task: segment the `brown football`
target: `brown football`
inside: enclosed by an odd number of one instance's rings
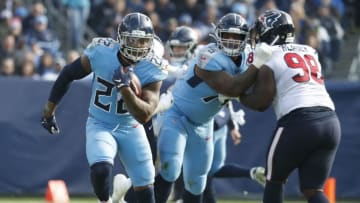
[[[130,73],[131,80],[130,83],[130,87],[134,92],[137,96],[141,96],[142,90],[141,83],[139,79],[136,74],[132,72],[133,73]]]

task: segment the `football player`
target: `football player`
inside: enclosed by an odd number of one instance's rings
[[[42,126],[52,134],[60,133],[55,118],[55,109],[72,81],[83,78],[93,72],[92,92],[88,117],[86,125],[86,153],[90,169],[90,175],[93,188],[99,202],[112,202],[110,195],[110,183],[115,156],[118,155],[127,173],[131,179],[137,198],[138,202],[155,203],[153,185],[155,173],[150,147],[142,124],[150,120],[158,104],[161,82],[167,75],[159,67],[156,60],[143,60],[150,52],[153,44],[154,34],[153,26],[150,18],[140,13],[130,13],[124,17],[117,30],[118,41],[108,38],[94,38],[80,58],[65,67],[53,85],[48,101],[45,106],[42,117]],[[137,75],[140,80],[142,88],[142,93],[139,98],[130,87],[131,72]]]
[[[298,168],[300,188],[303,194],[309,203],[328,203],[322,188],[331,170],[340,139],[341,133],[339,121],[335,111],[334,105],[325,87],[317,52],[312,48],[308,46],[294,43],[294,36],[295,28],[291,17],[288,13],[277,10],[269,10],[262,13],[258,18],[254,28],[260,41],[272,45],[273,54],[269,60],[260,67],[253,91],[241,96],[241,102],[246,106],[255,110],[262,111],[273,105],[278,121],[267,153],[266,184],[263,199],[263,203],[283,203],[283,186],[291,172]]]
[[[163,60],[161,67],[168,71],[168,77],[162,82],[161,93],[159,103],[153,119],[148,122],[144,125],[153,155],[153,161],[155,165],[157,151],[156,144],[157,137],[162,123],[162,118],[161,113],[169,109],[172,105],[173,98],[170,87],[172,86],[177,78],[180,78],[187,69],[187,63],[192,57],[197,44],[197,36],[195,32],[192,28],[186,26],[182,26],[177,28],[170,36],[166,44],[166,50],[170,55],[170,61]],[[132,183],[131,180],[125,177],[122,174],[118,174],[114,179],[114,188],[113,199],[123,199],[124,191],[128,187],[122,187]],[[154,54],[158,57],[163,57],[164,53],[164,47],[159,40],[155,40],[154,48],[152,54]],[[130,189],[126,194],[125,198],[126,202],[131,203],[136,202],[134,199],[133,190]]]
[[[216,114],[223,107],[218,99],[218,94],[222,94],[226,96],[234,97],[238,96],[252,84],[257,74],[257,68],[261,66],[271,54],[271,51],[265,43],[257,46],[253,57],[249,57],[243,52],[247,38],[248,28],[244,19],[238,14],[231,13],[222,17],[216,27],[216,33],[217,43],[213,43],[206,45],[190,63],[189,68],[183,76],[175,82],[173,89],[174,105],[163,114],[163,125],[160,130],[158,147],[161,166],[160,173],[155,180],[155,195],[157,203],[164,203],[167,201],[171,188],[172,183],[177,179],[182,169],[183,172],[185,189],[183,197],[184,203],[198,203],[201,199],[201,194],[204,190],[208,172],[209,172],[213,156],[213,119]],[[247,63],[252,63],[246,72],[240,75],[240,67]]]
[[[230,102],[221,109],[214,119],[214,136],[213,140],[214,148],[214,153],[211,167],[206,187],[203,196],[203,202],[209,203],[216,202],[215,195],[212,189],[211,181],[212,177],[243,177],[252,179],[263,185],[265,180],[263,167],[245,168],[235,164],[225,164],[226,154],[226,142],[228,131],[228,125],[230,129],[230,134],[235,144],[239,144],[240,142],[241,135],[239,131],[237,121],[244,125],[244,119],[240,112],[234,112],[232,108],[232,103]],[[172,68],[169,72],[168,78],[162,82],[166,89],[175,82],[176,78],[181,78],[187,69],[188,64],[193,57],[195,52],[202,48],[202,47],[197,44],[198,40],[195,31],[189,27],[185,26],[180,26],[171,35],[167,43],[166,49],[170,56],[169,62]],[[182,199],[184,188],[183,178],[181,174],[178,179],[175,181],[173,193],[173,200],[177,201]],[[159,129],[162,123],[161,114],[158,114],[155,121],[156,125],[155,129]],[[251,49],[248,45],[244,50],[246,56],[251,53]],[[240,73],[245,71],[248,66],[247,62],[242,65]],[[167,92],[166,94],[171,94],[171,92]],[[161,99],[159,103],[163,103]],[[160,98],[167,98],[165,96]]]

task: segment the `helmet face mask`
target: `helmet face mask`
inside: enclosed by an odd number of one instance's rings
[[[167,42],[166,47],[167,51],[169,54],[171,63],[182,64],[193,55],[193,54],[198,42],[198,38],[197,35],[193,29],[189,27],[185,26],[181,26],[181,27],[176,28],[176,30],[172,33]]]
[[[227,14],[220,19],[215,29],[215,38],[217,42],[219,47],[226,55],[231,56],[238,56],[244,49],[247,41],[248,35],[249,30],[246,21],[243,17],[239,15],[234,13],[229,13],[231,14]]]
[[[129,59],[134,62],[136,62],[144,58],[148,55],[152,48],[154,38],[154,34],[153,27],[151,21],[148,17],[143,14],[137,13],[131,13],[124,17],[122,22],[118,28],[118,40],[120,44],[120,51],[123,56]]]

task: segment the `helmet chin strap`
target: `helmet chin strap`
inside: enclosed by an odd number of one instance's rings
[[[278,40],[279,39],[279,35],[277,35],[274,40],[270,43],[270,46],[273,46]]]

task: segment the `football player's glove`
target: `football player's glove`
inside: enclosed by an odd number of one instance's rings
[[[222,94],[219,93],[218,95],[218,99],[221,104],[221,105],[225,105],[228,101],[233,100],[240,101],[240,98],[238,97],[232,97],[226,96]]]
[[[41,124],[49,133],[54,134],[58,134],[60,131],[58,126],[56,122],[55,116],[52,116],[48,118],[42,117],[41,120]]]
[[[254,59],[252,64],[257,68],[259,69],[264,64],[269,60],[272,55],[272,53],[273,51],[271,46],[263,42],[258,44],[257,44],[254,51]]]
[[[112,79],[115,84],[115,86],[119,89],[123,87],[129,87],[130,85],[131,78],[130,76],[130,72],[133,72],[133,69],[131,68],[130,67],[126,73],[124,70],[124,68],[117,68],[114,72],[113,78]]]
[[[234,121],[241,126],[245,125],[246,122],[244,116],[245,118],[245,112],[241,109],[240,109],[237,111],[230,110],[231,117],[233,120]]]
[[[171,91],[167,91],[167,92],[161,94],[160,97],[158,105],[157,110],[156,112],[160,112],[161,113],[165,111],[170,108],[173,104],[173,96]]]

